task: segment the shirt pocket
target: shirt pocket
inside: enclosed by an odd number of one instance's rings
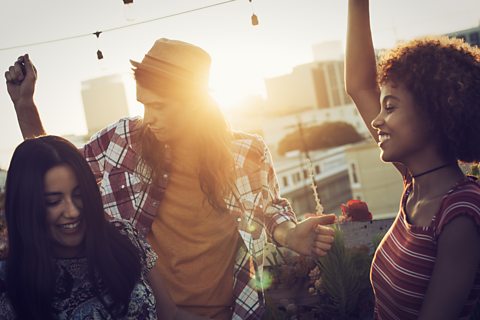
[[[109,172],[105,172],[101,186],[101,190],[105,211],[112,216],[116,218],[120,218],[128,220],[132,220],[135,216],[137,211],[139,211],[139,205],[142,193],[142,181],[136,174],[122,168],[114,168]]]

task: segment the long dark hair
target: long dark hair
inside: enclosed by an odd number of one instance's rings
[[[27,140],[17,147],[13,155],[7,175],[5,204],[9,249],[6,265],[6,279],[7,293],[19,319],[52,319],[52,304],[55,282],[55,267],[51,243],[46,220],[46,208],[44,196],[44,178],[47,171],[58,165],[68,165],[74,172],[78,181],[83,206],[81,210],[86,229],[84,243],[90,279],[100,299],[114,316],[126,313],[131,293],[140,276],[141,270],[140,257],[138,251],[126,236],[119,233],[111,224],[106,221],[101,198],[96,182],[87,163],[75,146],[63,138],[52,136],[45,136]],[[113,305],[108,306],[99,293],[100,282],[114,300]]]

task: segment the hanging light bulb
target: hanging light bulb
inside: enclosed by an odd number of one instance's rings
[[[253,7],[252,0],[249,0],[250,4],[251,4],[252,10],[251,23],[253,26],[257,26],[259,23],[257,15],[254,12]]]
[[[97,59],[99,60],[103,59],[103,54],[101,50],[97,50]]]
[[[101,50],[99,48],[97,51],[97,58],[98,60],[102,60],[103,58],[103,54]],[[98,46],[100,34],[103,32],[100,31],[99,31],[92,33],[95,35],[97,39],[97,47],[100,47]]]
[[[251,22],[253,26],[254,26],[258,25],[259,21],[258,23],[258,17],[254,14],[252,14],[251,18]]]

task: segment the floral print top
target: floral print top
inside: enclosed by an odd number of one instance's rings
[[[104,302],[99,299],[88,276],[88,266],[86,257],[66,259],[56,259],[55,263],[57,270],[55,290],[52,307],[54,311],[53,318],[61,320],[66,319],[113,319],[118,319],[111,315],[104,303],[108,306],[113,301],[100,282],[99,290],[103,298]],[[146,275],[155,263],[157,256],[146,242],[140,239],[137,232],[130,223],[117,219],[110,221],[122,234],[127,235],[139,251],[141,257],[142,271],[140,279],[132,291],[127,313],[123,319],[156,319],[155,301],[153,293],[146,280]],[[16,319],[16,316],[5,291],[6,261],[0,261],[0,319]]]

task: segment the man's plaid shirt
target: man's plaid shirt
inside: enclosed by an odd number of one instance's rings
[[[273,229],[284,221],[292,221],[296,222],[296,218],[287,200],[280,197],[278,183],[268,148],[259,136],[236,133],[232,146],[232,150],[236,166],[236,181],[230,196],[225,199],[230,214],[236,217],[239,233],[245,245],[240,247],[236,257],[234,273],[234,294],[235,302],[232,319],[259,319],[264,311],[262,276],[264,256],[264,248],[268,239],[272,240]],[[149,232],[168,183],[169,171],[162,172],[162,181],[157,185],[146,183],[136,168],[140,158],[138,135],[141,129],[141,118],[124,118],[106,128],[93,136],[83,149],[83,153],[99,183],[105,211],[114,218],[122,218],[131,221],[144,238]],[[168,146],[161,146],[168,152]]]

